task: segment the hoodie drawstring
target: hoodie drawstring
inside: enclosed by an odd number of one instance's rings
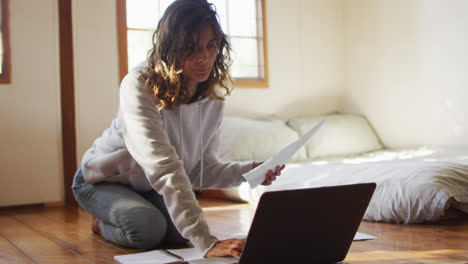
[[[202,122],[202,105],[203,104],[199,103],[199,121],[200,139],[200,179],[200,190],[204,189],[203,188],[203,167],[204,169],[203,147]]]
[[[179,137],[180,141],[180,147],[181,151],[180,155],[180,159],[183,163],[184,144],[183,143],[183,127],[182,110],[182,106],[180,106],[180,113],[179,117],[180,124],[179,129],[180,127],[180,133]]]

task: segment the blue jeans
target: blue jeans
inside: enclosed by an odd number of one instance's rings
[[[81,207],[97,218],[101,220],[100,230],[102,235],[105,239],[124,247],[141,249],[172,248],[187,246],[188,240],[184,239],[175,227],[165,206],[163,197],[153,190],[146,192],[137,192],[127,185],[116,183],[103,182],[94,184],[86,184],[80,167],[75,175],[72,187],[74,195]]]

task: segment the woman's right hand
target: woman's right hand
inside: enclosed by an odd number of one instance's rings
[[[244,247],[246,240],[245,238],[233,238],[235,239],[230,239],[222,241],[217,242],[208,252],[206,255],[207,258],[214,257],[220,257],[227,256],[231,255],[239,258]]]

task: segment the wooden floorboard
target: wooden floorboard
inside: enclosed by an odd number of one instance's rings
[[[347,260],[355,260],[363,258],[377,260],[382,263],[435,263],[452,262],[468,260],[468,243],[466,239],[468,232],[468,222],[466,218],[461,220],[435,225],[411,225],[380,223],[362,221],[359,231],[376,236],[375,240],[361,242],[357,241],[352,243],[351,250]],[[359,263],[365,263],[362,259]]]
[[[71,251],[59,245],[14,219],[13,217],[7,216],[0,216],[0,233],[34,262],[39,263],[63,264],[64,263],[92,263]]]
[[[52,208],[46,208],[41,205],[0,209],[0,263],[115,263],[113,259],[114,255],[141,252],[141,250],[123,248],[106,241],[101,237],[92,233],[90,228],[92,220],[90,215],[81,209],[60,207]],[[407,225],[369,222],[363,221],[358,231],[375,236],[375,240],[353,242],[346,260],[349,263],[383,263],[448,263],[459,264],[468,263],[468,218],[446,221],[436,225]],[[220,239],[228,238],[235,234],[247,233],[255,212],[255,207],[245,204],[239,204],[213,199],[201,198],[200,203],[204,211],[205,217],[213,233]]]
[[[0,264],[19,263],[35,263],[29,258],[18,248],[4,236],[0,232]]]
[[[123,251],[116,247],[111,246],[89,230],[89,224],[85,231],[80,225],[80,221],[70,222],[64,222],[56,221],[46,216],[50,213],[46,212],[42,214],[21,214],[14,217],[16,219],[40,234],[62,247],[74,252],[82,257],[92,263],[112,263],[114,255],[126,254],[129,251]]]

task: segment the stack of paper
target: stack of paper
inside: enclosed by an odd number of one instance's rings
[[[156,250],[140,253],[124,255],[114,256],[114,259],[121,264],[162,264],[175,262],[180,261],[188,261],[189,263],[200,264],[206,263],[211,264],[229,264],[238,263],[238,259],[234,257],[203,258],[198,250],[194,248],[186,248],[188,249],[166,250]]]

